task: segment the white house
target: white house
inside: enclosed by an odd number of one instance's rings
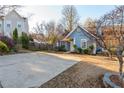
[[[16,28],[18,29],[18,35],[20,36],[22,32],[24,32],[28,34],[29,32],[28,33],[29,30],[28,19],[24,17],[23,17],[20,15],[14,10],[12,10],[12,11],[5,15],[1,16],[0,17],[0,34],[4,35],[5,36],[12,37],[13,30]]]

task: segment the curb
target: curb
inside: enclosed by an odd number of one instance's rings
[[[121,88],[121,87],[117,85],[110,80],[110,76],[115,74],[109,73],[105,73],[103,79],[103,83],[106,88],[109,86],[112,88]],[[116,73],[115,75],[117,75]]]

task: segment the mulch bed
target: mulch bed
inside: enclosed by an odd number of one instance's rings
[[[82,71],[85,71],[81,68],[85,68],[82,66],[85,66],[81,63],[79,63],[73,66],[67,70],[63,72],[54,78],[40,86],[40,88],[104,88],[104,86],[102,82],[103,75],[102,74],[98,76],[95,77],[89,76],[85,79],[84,78],[82,75],[84,72]]]
[[[112,75],[110,78],[111,81],[117,85],[122,87],[123,89],[124,87],[124,81],[121,81],[118,75]]]
[[[29,50],[24,49],[22,50],[17,51],[19,52],[14,52],[4,53],[0,53],[0,56],[9,55],[19,54],[24,53],[29,53],[34,52]]]

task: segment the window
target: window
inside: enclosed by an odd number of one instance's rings
[[[18,24],[18,28],[21,28],[21,24]]]
[[[22,28],[22,22],[18,21],[17,24],[17,28]]]
[[[87,48],[87,40],[85,39],[81,39],[81,48]]]
[[[9,28],[11,27],[11,21],[8,21],[7,19],[6,23],[6,27]]]
[[[10,24],[7,24],[7,27],[10,28]]]
[[[78,32],[80,33],[81,30],[78,28],[77,31]]]

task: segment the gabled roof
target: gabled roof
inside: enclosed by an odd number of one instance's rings
[[[4,16],[6,16],[13,12],[17,14],[19,17],[23,18],[19,13],[18,14],[16,10],[13,10],[11,11]]]
[[[13,10],[4,15],[0,16],[0,19],[2,16],[2,18],[7,16],[8,15],[13,12],[17,14],[20,18],[26,19],[26,17],[21,16],[17,11],[13,9]]]
[[[83,31],[84,31],[92,37],[97,38],[97,37],[92,34],[84,28],[82,26],[78,25],[79,26],[76,26],[74,30],[73,29],[70,33],[69,32],[63,40],[68,38],[74,31],[77,31],[75,30],[79,27],[84,30],[80,30]]]

